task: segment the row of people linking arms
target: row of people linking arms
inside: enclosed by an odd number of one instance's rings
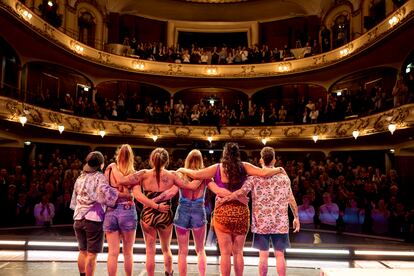
[[[149,276],[154,276],[157,233],[159,238],[164,259],[165,275],[173,275],[172,256],[170,245],[174,224],[179,247],[178,264],[179,275],[186,275],[189,235],[192,230],[198,261],[198,270],[200,275],[206,275],[206,256],[204,248],[207,220],[205,205],[205,194],[207,188],[217,195],[211,223],[217,237],[221,256],[220,267],[221,275],[231,275],[231,257],[233,258],[234,272],[236,276],[243,275],[244,264],[243,249],[250,222],[247,193],[252,192],[252,221],[251,230],[254,235],[252,246],[260,251],[259,274],[265,276],[267,272],[270,240],[272,243],[277,263],[277,271],[279,275],[286,275],[284,253],[285,249],[290,246],[288,210],[289,204],[294,215],[293,226],[294,232],[298,232],[300,228],[297,205],[292,193],[289,178],[282,167],[275,168],[275,153],[272,147],[264,147],[261,152],[261,168],[242,161],[237,143],[230,142],[225,144],[220,163],[204,168],[200,150],[192,150],[186,158],[184,167],[172,172],[166,169],[169,161],[168,152],[162,148],[155,148],[150,155],[151,168],[135,172],[133,151],[129,145],[122,145],[116,153],[116,162],[109,165],[103,174],[104,158],[100,152],[90,152],[86,159],[87,163],[75,184],[71,205],[74,210],[74,228],[79,247],[78,269],[81,275],[94,275],[97,254],[103,250],[103,237],[105,232],[108,245],[108,258],[107,263],[108,275],[116,275],[121,239],[123,245],[124,265],[125,275],[132,275],[133,267],[133,248],[138,220],[134,202],[130,192],[144,207],[140,215],[140,221],[146,245],[146,269]],[[170,199],[179,192],[179,203],[174,217],[170,207]]]

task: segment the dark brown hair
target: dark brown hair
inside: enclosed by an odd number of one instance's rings
[[[237,143],[229,142],[225,144],[221,161],[224,171],[227,176],[229,181],[228,185],[229,191],[241,184],[244,179],[246,175],[243,165],[241,161],[240,153],[239,148]]]
[[[150,162],[151,166],[155,169],[156,173],[157,184],[159,185],[160,181],[160,175],[161,167],[165,167],[168,165],[169,159],[169,155],[167,151],[163,148],[157,148],[153,150],[150,156]]]

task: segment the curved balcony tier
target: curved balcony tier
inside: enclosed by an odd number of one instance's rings
[[[168,63],[149,61],[115,55],[92,48],[77,41],[47,23],[17,0],[0,0],[2,13],[8,13],[44,38],[78,57],[104,66],[142,74],[162,76],[173,76],[191,78],[223,78],[238,79],[283,76],[324,68],[360,56],[367,49],[379,42],[387,39],[391,33],[407,25],[407,32],[412,33],[414,28],[410,27],[412,20],[414,8],[414,0],[408,2],[372,29],[346,45],[326,53],[302,59],[271,63],[236,65],[216,65],[212,66]],[[6,20],[2,26],[10,25]],[[7,33],[6,27],[0,34]],[[401,43],[394,43],[402,47]],[[412,37],[408,33],[406,37]]]
[[[120,143],[116,139],[127,140],[134,144],[154,144],[155,140],[157,144],[164,143],[178,145],[182,142],[201,141],[207,142],[209,138],[214,142],[220,142],[232,140],[259,147],[267,143],[277,145],[283,145],[291,147],[310,147],[314,144],[329,142],[329,147],[339,147],[352,145],[351,141],[357,139],[366,143],[357,143],[361,146],[369,147],[374,140],[376,144],[396,144],[408,141],[413,134],[411,129],[414,125],[414,104],[406,105],[373,115],[332,123],[295,125],[259,126],[238,126],[217,128],[213,126],[171,125],[138,123],[130,121],[119,121],[101,120],[75,116],[42,108],[4,97],[0,97],[0,115],[5,129],[9,128],[5,121],[9,121],[14,133],[22,139],[39,138],[48,138],[55,139],[59,136],[58,127],[64,126],[63,134],[69,133],[72,137],[68,136],[64,139],[70,140],[77,135],[86,141],[93,143],[96,139],[102,144],[102,139],[109,139],[107,143]],[[26,118],[25,126],[20,128],[15,125],[21,123],[20,118],[23,114]],[[389,124],[395,124],[396,129],[393,136],[389,131]],[[354,139],[356,130],[359,134]],[[49,129],[53,132],[44,132]],[[313,140],[315,135],[318,141]],[[51,135],[54,131],[55,135]]]

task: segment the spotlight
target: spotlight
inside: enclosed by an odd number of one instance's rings
[[[153,135],[152,138],[154,142],[156,142],[158,138],[158,136],[157,135]]]
[[[99,133],[99,135],[103,138],[106,134],[105,130],[100,130]]]
[[[317,142],[319,138],[318,135],[315,134],[315,136],[314,134],[312,138],[315,143]]]
[[[360,133],[358,130],[354,130],[352,133],[353,136],[356,140],[359,135]]]
[[[19,116],[19,120],[23,127],[26,123],[27,121],[27,119],[26,115],[23,114]]]
[[[391,133],[392,135],[394,133],[397,127],[395,123],[391,123],[388,125],[388,129]]]
[[[58,132],[59,130],[60,134],[62,134],[65,128],[63,125],[59,125],[58,128]]]

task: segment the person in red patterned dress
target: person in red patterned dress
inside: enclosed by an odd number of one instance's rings
[[[291,183],[289,177],[285,174],[280,173],[269,177],[265,177],[249,176],[241,188],[224,199],[229,200],[233,200],[240,196],[244,196],[251,192],[252,200],[252,218],[251,231],[254,233],[252,247],[258,249],[260,258],[259,265],[259,275],[267,275],[269,250],[271,240],[275,255],[278,275],[281,276],[286,276],[286,269],[284,253],[286,248],[290,247],[289,231],[288,206],[290,206],[294,216],[293,224],[294,232],[300,231],[300,224],[298,214],[298,208],[291,189]],[[261,161],[262,167],[273,168],[275,163],[275,153],[273,148],[269,147],[264,147],[261,152]]]

